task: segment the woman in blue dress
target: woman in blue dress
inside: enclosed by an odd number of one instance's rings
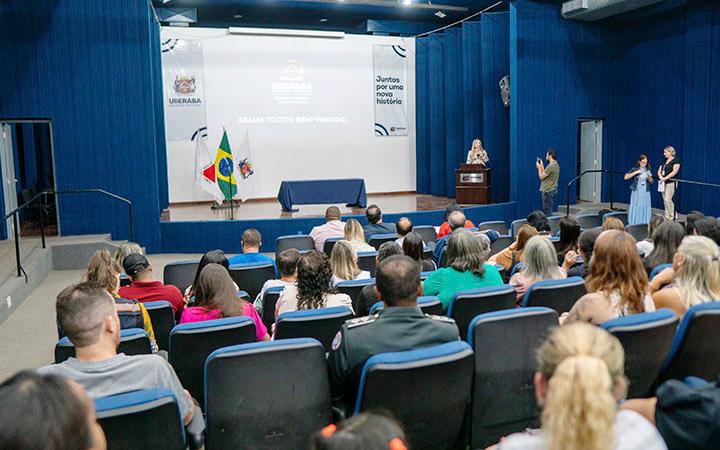
[[[628,225],[649,223],[652,214],[651,199],[651,195],[649,185],[653,183],[652,173],[648,161],[647,155],[641,154],[635,167],[625,174],[624,179],[627,180],[633,179],[630,187],[631,195],[630,206],[628,216]]]

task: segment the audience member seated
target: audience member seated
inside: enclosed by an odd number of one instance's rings
[[[347,294],[338,293],[332,284],[333,274],[328,257],[323,252],[309,252],[301,255],[298,265],[296,284],[287,286],[279,296],[276,307],[276,317],[283,312],[341,306],[346,306],[352,309],[352,300]]]
[[[371,307],[381,299],[379,298],[374,284],[372,285],[368,285],[363,287],[356,302],[357,306],[356,313],[358,317],[368,315]],[[379,267],[380,263],[389,257],[395,255],[403,255],[403,250],[394,242],[385,242],[379,247],[376,259],[376,267]],[[405,239],[404,245],[407,245],[409,239]],[[413,234],[415,233],[410,233],[408,237]]]
[[[433,260],[429,259],[424,259],[424,244],[421,236],[415,232],[411,232],[404,239],[402,247],[403,253],[416,261],[420,264],[422,273],[436,270],[437,266]]]
[[[532,237],[538,235],[537,230],[530,225],[526,224],[520,227],[518,234],[514,242],[504,249],[492,256],[488,261],[493,264],[498,264],[504,267],[507,272],[518,263],[524,261],[524,252],[527,241]]]
[[[241,241],[241,245],[243,253],[234,256],[229,259],[229,266],[271,263],[275,268],[275,261],[271,258],[260,253],[260,249],[262,244],[262,238],[260,232],[255,229],[248,229],[243,232]]]
[[[24,371],[16,374],[0,384],[0,397],[2,404],[0,411],[0,448],[10,450],[106,450],[106,441],[104,433],[97,421],[93,402],[76,382],[54,375],[39,375],[29,371]]]
[[[186,305],[192,304],[195,296],[194,287],[196,285],[201,272],[207,265],[212,263],[222,265],[227,271],[229,268],[229,260],[222,250],[217,249],[206,252],[200,259],[192,284],[186,288],[186,290],[183,299]]]
[[[589,269],[595,243],[601,232],[599,229],[583,230],[578,239],[578,250],[576,253],[572,251],[567,252],[564,259],[563,267],[567,272],[568,277],[580,276],[584,278],[589,273]]]
[[[697,235],[704,236],[709,238],[713,240],[716,244],[720,245],[720,222],[716,218],[712,217],[705,217],[695,222],[695,231]]]
[[[449,223],[449,217],[452,213],[457,211],[463,213],[463,217],[464,215],[463,211],[457,204],[453,203],[446,207],[444,217],[444,221],[441,225],[439,229],[437,234],[437,238],[439,239],[451,233],[452,229]],[[475,224],[471,221],[466,219],[463,225],[464,228],[474,228]]]
[[[564,269],[557,266],[557,255],[553,243],[549,240],[541,236],[533,236],[526,245],[525,252],[524,267],[510,278],[509,284],[515,287],[518,307],[521,304],[527,290],[535,283],[539,281],[558,279],[566,278],[567,275]]]
[[[238,290],[226,268],[218,264],[212,263],[202,269],[201,273],[196,283],[194,304],[185,308],[179,323],[197,322],[230,317],[245,316],[250,317],[255,324],[257,341],[261,341],[270,339],[266,328],[253,305],[238,296]]]
[[[685,222],[684,227],[685,231],[685,235],[689,236],[699,234],[697,233],[696,222],[706,217],[702,212],[694,210],[687,214],[685,218]]]
[[[572,321],[576,320],[590,322],[596,317],[611,318],[645,312],[651,312],[656,309],[651,297],[647,293],[648,279],[636,250],[634,238],[627,232],[616,230],[609,230],[601,233],[596,242],[590,266],[590,270],[585,282],[587,293],[600,293],[603,301],[599,301],[597,296],[583,296],[572,308],[569,312],[563,315],[565,321]]]
[[[285,287],[296,284],[297,278],[297,267],[301,255],[297,249],[287,249],[278,254],[276,262],[280,277],[279,279],[267,280],[263,285],[260,292],[256,298],[254,304],[255,308],[261,313],[263,312],[263,296],[266,290],[273,287]]]
[[[396,233],[399,237],[395,241],[401,248],[404,239],[407,234],[413,231],[413,223],[409,218],[405,217],[401,217],[396,224]]]
[[[198,435],[204,427],[202,412],[195,406],[189,393],[184,390],[173,369],[165,359],[158,355],[133,355],[117,354],[116,349],[120,341],[120,329],[118,316],[115,311],[112,297],[103,286],[93,283],[82,283],[65,288],[57,297],[56,309],[57,319],[75,348],[76,357],[72,357],[62,363],[49,365],[39,369],[38,373],[42,375],[56,375],[75,380],[92,399],[144,389],[158,388],[171,390],[176,396],[183,419],[186,426],[193,422],[188,428]],[[133,257],[138,254],[131,254],[126,259]]]
[[[529,225],[536,229],[540,235],[551,235],[551,228],[548,220],[546,215],[543,211],[535,210],[528,214],[526,219]]]
[[[497,444],[500,450],[586,449],[663,450],[667,448],[661,436],[651,423],[635,412],[617,409],[619,402],[623,400],[627,389],[627,382],[624,373],[624,351],[619,341],[603,329],[585,324],[577,323],[555,328],[539,349],[538,356],[538,370],[534,378],[535,395],[542,408],[541,429],[511,435]]]
[[[351,218],[346,222],[344,230],[344,239],[349,242],[352,248],[356,252],[362,252],[375,251],[375,248],[369,245],[366,241],[363,229],[357,220]]]
[[[347,281],[367,279],[371,278],[370,272],[361,270],[357,265],[358,258],[356,253],[349,242],[345,240],[340,240],[333,247],[330,258],[330,265],[333,273],[332,280],[333,285],[343,281]]]
[[[133,253],[144,254],[143,250],[137,243],[131,242],[125,242],[118,247],[115,251],[113,258],[121,268],[123,267],[124,259],[129,255]]]
[[[121,327],[122,329],[133,328],[143,328],[150,338],[152,348],[155,353],[158,349],[150,317],[144,305],[136,300],[124,299],[119,296],[118,292],[120,285],[120,275],[122,271],[120,267],[107,250],[98,250],[92,256],[83,280],[97,283],[105,287],[108,292],[112,295],[115,301],[115,308],[119,315]],[[141,311],[142,323],[136,323],[135,317],[122,313],[131,313],[137,311]],[[59,335],[64,336],[63,330],[59,330]]]
[[[386,234],[395,233],[395,223],[384,223],[382,217],[382,213],[380,209],[377,205],[374,204],[367,207],[366,212],[366,218],[368,222],[368,225],[364,226],[363,229],[366,241],[369,241],[370,237],[375,234]]]
[[[559,221],[559,241],[556,248],[557,250],[558,264],[563,264],[565,260],[565,256],[569,251],[577,252],[578,246],[578,240],[581,232],[581,228],[576,219],[571,216],[564,216]]]
[[[658,228],[665,220],[664,216],[660,214],[657,214],[652,216],[648,225],[648,230],[647,237],[643,240],[637,242],[636,247],[639,254],[642,258],[646,258],[652,251],[654,247],[653,242],[653,237]]]
[[[616,230],[625,231],[625,227],[622,221],[615,217],[609,217],[603,222],[601,230],[603,231],[612,230]]]
[[[346,321],[333,341],[328,363],[331,393],[334,406],[346,412],[353,410],[362,368],[367,359],[376,354],[409,350],[455,341],[459,339],[458,329],[454,321],[446,317],[424,315],[417,305],[417,297],[423,294],[418,263],[405,255],[396,255],[383,260],[377,270],[376,287],[379,296],[385,304],[385,308],[377,315],[362,317]]]
[[[466,219],[465,214],[461,211],[453,211],[447,216],[446,221],[449,227],[450,233],[458,229],[463,229]],[[433,259],[438,266],[441,262],[442,252],[446,249],[447,243],[450,238],[450,234],[448,233],[436,241],[435,248],[433,252]]]
[[[443,310],[447,310],[451,298],[457,291],[475,288],[502,285],[503,281],[497,268],[493,265],[485,264],[489,251],[489,239],[483,235],[476,235],[464,229],[453,231],[447,246],[447,259],[448,267],[441,268],[431,273],[425,281],[424,286],[425,295],[433,295],[438,296],[443,305]]]
[[[717,245],[711,239],[700,236],[687,236],[682,242],[673,258],[673,266],[658,273],[649,284],[650,289],[656,308],[669,308],[681,319],[689,308],[700,303],[720,300],[720,267],[718,263],[720,252]],[[673,285],[665,289],[660,288],[669,283]]]
[[[182,294],[178,288],[172,285],[166,285],[159,281],[154,280],[153,275],[153,268],[150,264],[145,256],[136,252],[127,256],[124,261],[123,266],[126,274],[131,278],[132,282],[129,286],[121,287],[118,292],[121,297],[146,302],[160,300],[164,300],[170,302],[176,317],[179,318],[185,305]]]
[[[643,261],[646,272],[649,275],[656,266],[663,264],[671,263],[674,255],[684,236],[684,229],[679,223],[672,221],[666,221],[659,225],[653,236],[653,249]]]
[[[335,206],[331,206],[326,209],[325,216],[326,223],[315,227],[311,230],[310,235],[314,242],[315,249],[320,252],[324,252],[324,243],[329,238],[344,238],[344,233],[345,225],[341,220],[341,214],[339,208]]]
[[[406,450],[407,446],[404,432],[401,425],[391,417],[375,412],[370,412],[357,415],[343,421],[338,425],[330,424],[314,435],[310,446],[311,450]]]

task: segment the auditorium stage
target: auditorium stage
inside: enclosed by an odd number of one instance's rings
[[[233,210],[233,218],[237,220],[311,218],[324,217],[325,210],[329,205],[296,205],[298,212],[285,212],[281,210],[281,206],[277,199],[257,199],[240,204]],[[453,198],[417,194],[405,192],[406,193],[374,194],[367,194],[367,205],[377,204],[385,214],[399,214],[416,211],[444,210],[447,205],[454,202]],[[212,202],[172,204],[162,214],[161,221],[166,222],[183,221],[230,220],[230,209],[211,209]],[[364,208],[350,208],[343,205],[337,205],[343,215],[353,215],[364,214]]]

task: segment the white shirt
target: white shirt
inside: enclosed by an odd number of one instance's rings
[[[322,225],[314,227],[311,231],[310,235],[314,241],[315,249],[320,252],[324,252],[324,243],[328,238],[335,237],[344,238],[344,233],[345,223],[339,220],[331,220]]]
[[[353,249],[356,253],[361,252],[371,252],[375,251],[375,248],[367,243],[363,241],[350,241],[350,244]]]
[[[298,290],[296,285],[292,285],[286,287],[280,295],[276,307],[276,317],[285,312],[298,310],[297,301]],[[324,307],[347,306],[352,310],[352,302],[350,297],[346,294],[339,293],[337,294],[324,294]]]
[[[341,282],[348,281],[358,280],[369,279],[371,278],[370,273],[371,272],[365,271],[361,271],[358,275],[357,277],[352,280],[347,280],[339,277],[335,275],[332,276],[332,282],[333,286],[334,286]]]
[[[294,284],[294,282],[287,282],[280,279],[272,279],[266,281],[263,285],[260,292],[257,296],[254,302],[255,308],[260,312],[262,312],[263,304],[263,296],[266,290],[270,288],[279,286],[284,287]]]
[[[653,243],[648,241],[649,240],[643,240],[636,243],[636,247],[638,252],[641,257],[642,258],[646,257],[652,252],[654,248],[654,244]]]
[[[656,428],[642,416],[633,411],[627,410],[622,410],[617,413],[614,426],[615,440],[611,450],[666,450],[667,446]],[[548,445],[545,432],[541,430],[532,430],[528,432],[512,434],[498,444],[498,450],[548,450]]]

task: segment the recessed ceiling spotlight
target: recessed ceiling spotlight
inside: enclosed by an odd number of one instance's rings
[[[411,5],[412,1],[413,0],[402,0],[402,4],[406,6]]]
[[[239,14],[237,14],[233,16],[235,20],[243,18],[243,15]]]
[[[446,17],[447,16],[444,12],[439,10],[434,15],[441,19]]]
[[[319,22],[326,22],[329,20],[326,18],[323,18],[319,19]]]

